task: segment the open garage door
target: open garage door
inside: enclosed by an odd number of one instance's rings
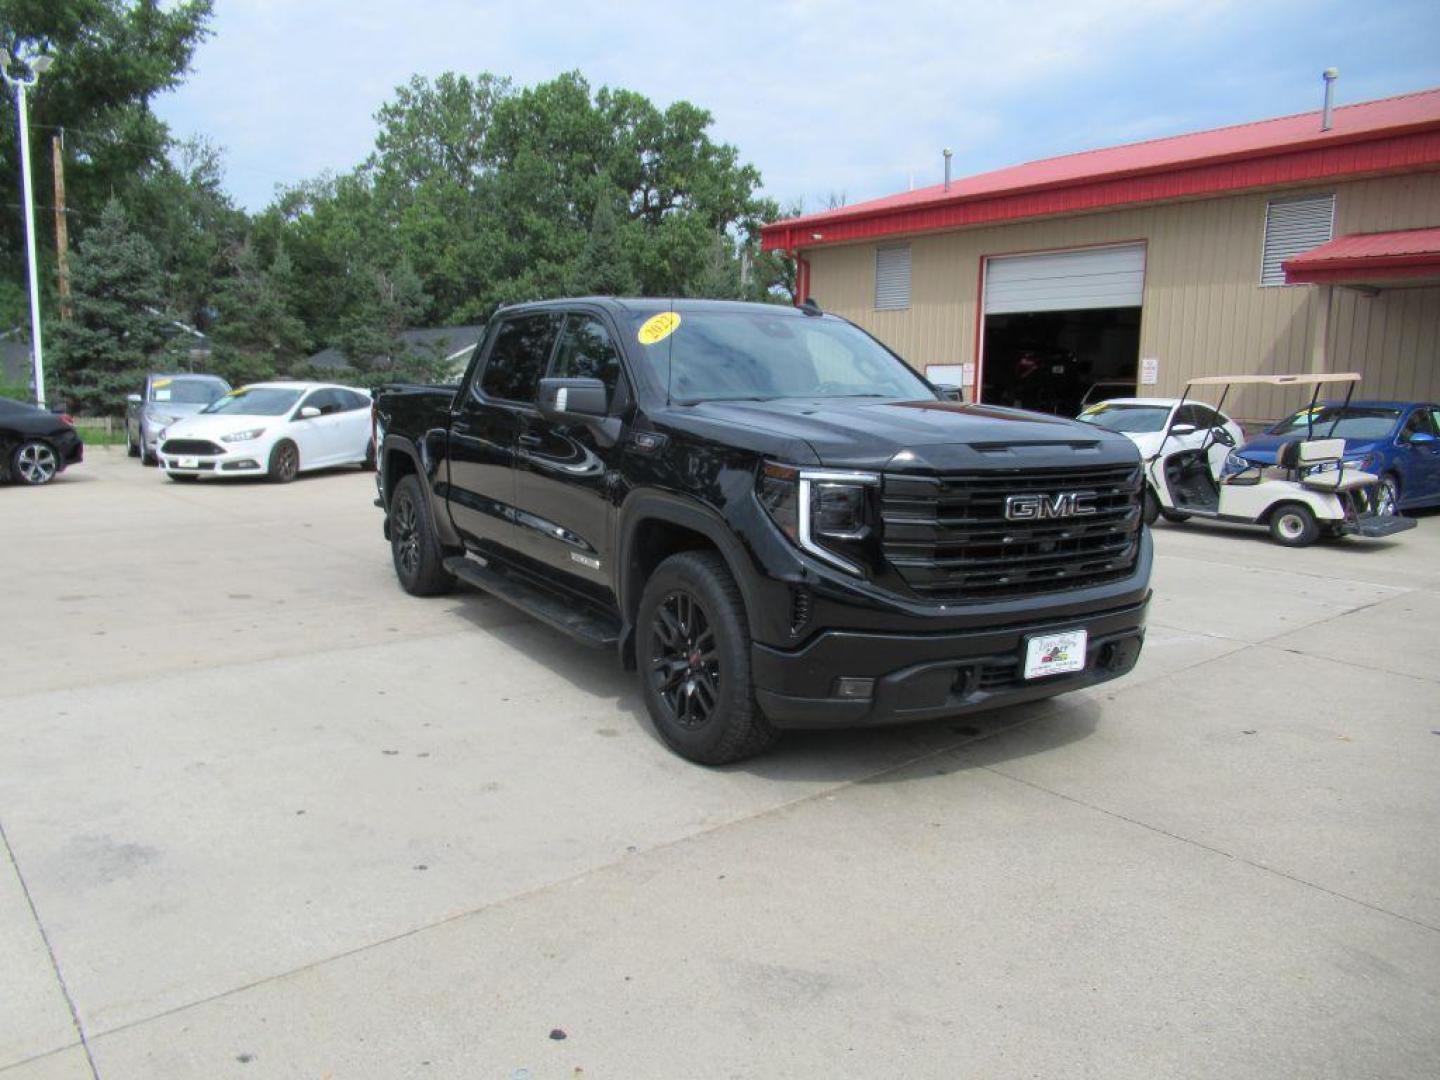
[[[1145,255],[1143,243],[987,259],[985,269],[981,400],[1073,416],[1088,394],[1091,400],[1135,393]]]

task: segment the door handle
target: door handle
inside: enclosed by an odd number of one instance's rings
[[[537,435],[527,433],[519,435],[517,441],[520,445],[530,447],[537,447],[543,445],[543,439]]]

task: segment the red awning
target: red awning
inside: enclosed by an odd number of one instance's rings
[[[1282,263],[1288,284],[1331,284],[1373,286],[1440,284],[1440,227],[1341,236]]]

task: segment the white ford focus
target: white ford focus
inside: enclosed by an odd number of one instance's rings
[[[371,465],[373,458],[369,395],[363,391],[332,384],[300,382],[253,383],[221,397],[199,413],[170,425],[159,434],[159,465],[172,480],[265,475],[274,482],[287,483],[301,471],[351,464]]]

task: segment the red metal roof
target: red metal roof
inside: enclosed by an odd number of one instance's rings
[[[1440,227],[1342,236],[1285,261],[1283,265],[1288,283],[1334,283],[1407,280],[1427,280],[1440,274]]]
[[[1321,131],[1319,111],[1042,160],[956,180],[947,192],[939,185],[765,225],[762,231],[763,250],[790,250],[863,239],[1069,213],[1353,176],[1440,168],[1440,92],[1440,88],[1335,109],[1331,131]]]

